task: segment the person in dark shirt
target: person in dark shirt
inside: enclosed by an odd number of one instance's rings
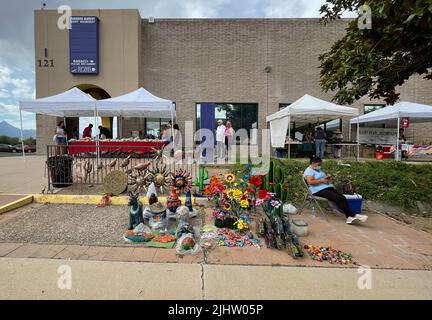
[[[88,127],[87,127],[84,129],[82,138],[87,138],[87,137],[91,138],[92,134],[92,130],[93,126],[92,124],[89,124]]]
[[[102,134],[105,138],[106,139],[112,139],[112,135],[110,130],[108,128],[101,126],[97,127],[99,128],[99,138],[103,139]]]

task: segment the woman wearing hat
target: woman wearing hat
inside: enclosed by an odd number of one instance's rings
[[[343,141],[343,135],[340,129],[336,129],[333,134],[333,143],[342,143]],[[341,158],[342,150],[342,145],[335,145],[334,148],[334,158],[340,159]]]

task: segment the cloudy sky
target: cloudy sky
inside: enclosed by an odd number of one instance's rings
[[[157,18],[288,18],[319,17],[319,9],[325,0],[125,0],[121,1],[111,0],[94,1],[90,0],[16,0],[12,1],[2,1],[0,13],[0,122],[5,120],[19,128],[18,101],[34,97],[34,51],[33,10],[42,8],[42,3],[47,3],[47,9],[55,9],[63,3],[77,9],[92,8],[138,8],[143,18],[151,16]],[[25,114],[23,128],[28,129],[35,128],[35,117],[31,114]]]

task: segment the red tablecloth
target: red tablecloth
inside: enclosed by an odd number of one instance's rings
[[[152,151],[152,148],[160,148],[165,145],[165,141],[99,141],[99,148],[101,152],[115,152],[120,151],[128,153],[134,153],[141,154]],[[69,143],[69,155],[80,153],[96,153],[96,141],[73,141]]]

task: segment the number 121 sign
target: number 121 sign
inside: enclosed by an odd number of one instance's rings
[[[401,128],[405,128],[404,129],[409,127],[410,120],[409,117],[403,117],[401,120]]]

